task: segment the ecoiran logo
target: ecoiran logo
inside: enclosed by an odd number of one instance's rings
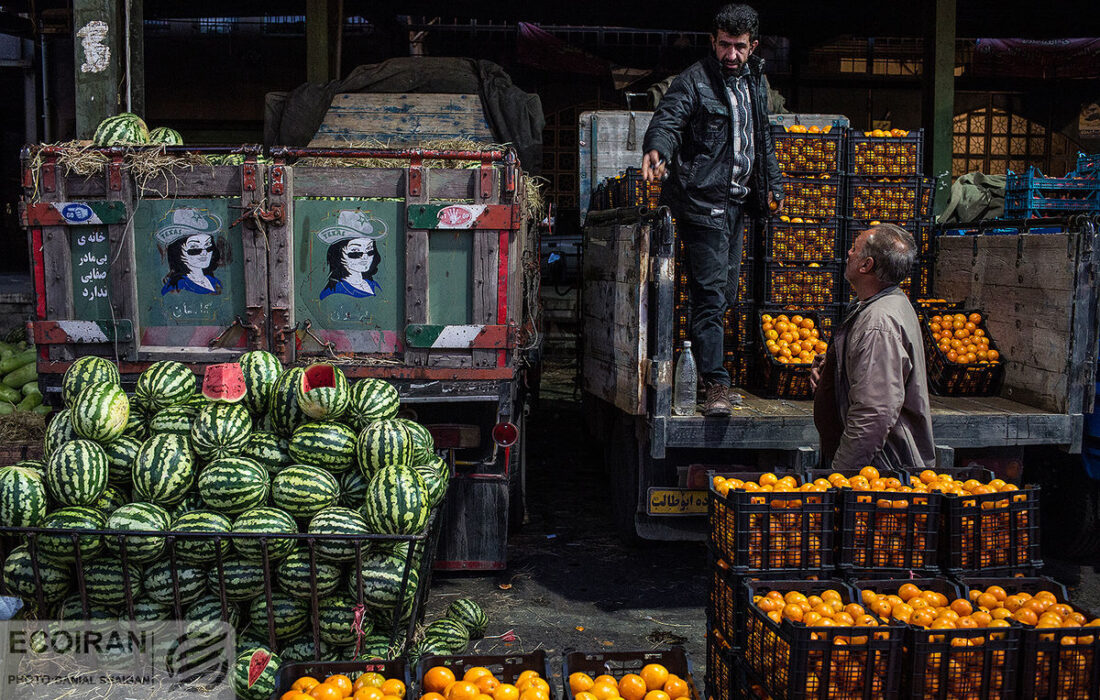
[[[175,700],[230,700],[234,697],[229,681],[233,668],[235,637],[231,625],[220,622],[170,620],[131,623],[123,620],[40,621],[0,622],[0,698],[7,700],[42,700],[60,698],[75,700],[95,700],[171,698]]]

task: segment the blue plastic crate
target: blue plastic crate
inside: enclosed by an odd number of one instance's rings
[[[1036,190],[1052,190],[1063,191],[1067,193],[1081,193],[1086,195],[1100,192],[1100,181],[1076,176],[1072,173],[1068,176],[1061,178],[1044,176],[1039,169],[1031,166],[1026,173],[1018,174],[1010,171],[1007,175],[1006,182],[1006,195],[1025,193]]]
[[[1088,155],[1079,152],[1077,162],[1076,171],[1079,175],[1087,177],[1100,177],[1100,154],[1094,154]]]

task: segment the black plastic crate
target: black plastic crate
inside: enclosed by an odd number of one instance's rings
[[[405,684],[407,691],[412,687],[409,669],[403,657],[394,660],[380,661],[322,661],[285,663],[280,667],[276,677],[275,688],[272,698],[276,700],[291,689],[294,682],[303,676],[309,676],[323,683],[326,678],[337,674],[344,675],[354,682],[360,675],[371,672],[378,673],[388,679],[399,679]]]
[[[781,125],[771,125],[775,154],[781,171],[787,173],[835,173],[843,170],[845,131],[839,127],[832,127],[828,133],[789,132]]]
[[[744,663],[738,657],[735,651],[723,636],[716,630],[708,630],[706,644],[707,660],[705,682],[705,691],[707,700],[744,700],[746,685]]]
[[[715,554],[729,564],[729,571],[736,575],[785,574],[795,577],[820,576],[834,567],[833,548],[835,510],[835,494],[830,492],[774,492],[730,490],[725,496],[715,491],[711,482],[708,501],[709,539]],[[760,472],[723,472],[723,476],[754,482],[761,476]],[[802,476],[794,472],[775,472],[781,478],[790,474],[801,484]]]
[[[844,177],[838,173],[814,175],[786,175],[781,178],[781,183],[784,189],[783,214],[792,218],[803,218],[826,219],[842,216],[844,212],[841,205],[844,194],[843,185]]]
[[[536,671],[542,679],[548,682],[550,700],[556,700],[558,692],[545,650],[536,650],[525,654],[518,653],[514,654],[430,655],[421,658],[416,666],[416,676],[414,680],[418,688],[422,687],[425,673],[434,666],[443,666],[451,670],[460,679],[471,667],[483,667],[492,672],[496,679],[502,683],[514,684],[522,672],[529,670]],[[568,693],[568,682],[564,688]]]
[[[874,137],[861,130],[851,129],[847,135],[848,172],[855,176],[864,177],[916,176],[923,172],[924,141],[922,129],[910,130],[906,136]]]
[[[841,301],[840,291],[841,265],[834,263],[817,265],[765,263],[765,303],[777,306],[797,305],[802,307],[837,303]]]
[[[917,177],[883,178],[849,177],[847,184],[847,216],[854,219],[863,220],[895,221],[916,219],[926,215],[922,203],[922,179]]]
[[[899,285],[905,294],[912,300],[928,297],[932,292],[934,267],[935,261],[934,256],[922,256],[917,258],[909,276],[902,281]]]
[[[746,619],[748,633],[745,654],[750,675],[759,680],[768,694],[777,700],[801,700],[833,698],[844,700],[892,700],[900,697],[905,626],[887,622],[875,627],[811,627],[786,620],[777,623],[751,602]],[[859,602],[859,595],[845,583],[835,580],[817,581],[746,581],[749,601],[774,589],[781,592],[798,591],[806,595],[819,594],[828,589],[838,590],[844,603]]]
[[[809,380],[809,374],[813,361],[798,361],[798,354],[786,355],[789,361],[785,362],[769,350],[763,325],[765,316],[770,315],[786,314],[793,320],[796,315],[813,320],[813,328],[821,335],[821,320],[817,313],[811,310],[783,311],[772,309],[762,309],[757,312],[757,341],[761,366],[761,377],[764,396],[768,398],[808,398],[812,396]],[[788,349],[790,353],[794,353],[795,349],[804,350],[807,342],[814,344],[813,353],[817,353],[817,344],[825,340],[812,337],[806,339],[793,341]]]
[[[980,310],[971,309],[955,311],[969,318],[972,313],[979,313],[982,318],[977,326],[989,339],[989,350],[998,352],[998,361],[983,363],[979,361],[967,363],[959,363],[951,360],[949,354],[941,349],[932,335],[933,331],[930,326],[934,314],[920,310],[922,335],[928,368],[929,385],[932,392],[939,395],[958,396],[993,396],[999,394],[1004,380],[1006,359],[999,356],[999,349],[988,330],[984,313]]]
[[[671,673],[678,676],[687,683],[691,700],[701,700],[690,660],[682,647],[675,646],[666,649],[592,652],[582,651],[566,651],[562,658],[562,675],[565,700],[574,700],[568,680],[572,673],[583,672],[594,678],[599,675],[607,674],[618,680],[628,673],[639,673],[647,664],[661,664]]]
[[[843,220],[835,218],[818,221],[813,223],[782,221],[777,216],[769,220],[765,236],[765,256],[768,261],[787,262],[836,262],[844,255],[842,250],[844,234]]]
[[[751,343],[744,345],[739,345],[731,349],[727,347],[724,352],[723,366],[731,376],[731,385],[735,387],[752,388],[756,386],[756,355],[755,344]]]
[[[944,528],[941,543],[941,562],[944,570],[955,576],[1007,576],[1032,573],[1042,567],[1040,540],[1039,502],[1040,490],[1038,486],[1024,486],[1016,490],[972,496],[943,495]]]
[[[790,314],[805,312],[813,312],[817,314],[817,320],[820,338],[827,342],[832,338],[832,334],[842,318],[844,304],[835,304],[805,305],[797,304],[769,307],[771,314],[782,313]]]
[[[725,333],[724,337],[726,347],[733,347],[752,343],[756,339],[752,331],[752,324],[755,319],[755,306],[750,303],[740,303],[728,308],[724,317]]]
[[[845,229],[842,246],[842,257],[846,255],[858,234],[876,224],[894,224],[904,229],[913,235],[917,250],[917,256],[926,256],[933,253],[933,225],[931,220],[925,218],[905,220],[882,220],[863,218],[846,218],[845,223]]]
[[[1100,698],[1100,628],[1066,627],[1041,629],[1025,626],[1022,632],[1022,660],[1020,676],[1020,697],[1041,700],[1082,700]],[[1054,580],[1044,577],[1014,578],[961,578],[962,586],[983,591],[994,585],[1000,586],[1010,595],[1021,592],[1032,594],[1045,589],[1055,594],[1059,603],[1068,603],[1090,621],[1097,618],[1096,614],[1071,602],[1064,586]]]
[[[660,182],[647,182],[643,177],[640,168],[627,168],[625,172],[618,176],[608,179],[612,207],[646,207],[650,209],[656,209],[659,205],[661,186]]]

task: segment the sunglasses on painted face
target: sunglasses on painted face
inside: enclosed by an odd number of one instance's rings
[[[204,253],[210,253],[214,251],[214,246],[208,246],[203,248],[193,248],[185,249],[185,254],[192,256],[196,256],[200,255]]]
[[[373,256],[375,252],[371,251],[366,252],[360,251],[354,251],[343,253],[349,258],[354,259],[358,259],[364,257],[365,255],[369,255]]]

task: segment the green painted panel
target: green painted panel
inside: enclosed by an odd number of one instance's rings
[[[294,234],[293,266],[296,321],[312,321],[314,331],[343,349],[365,352],[393,351],[396,347],[398,330],[403,330],[404,306],[405,235],[403,202],[358,199],[337,201],[304,199],[295,201],[293,226]]]
[[[473,274],[473,231],[443,230],[429,231],[429,311],[428,320],[429,324],[460,325],[472,323],[473,311],[472,286]]]
[[[245,314],[245,282],[241,225],[229,227],[240,204],[239,198],[212,199],[143,200],[134,213],[134,240],[138,295],[139,322],[143,345],[199,345],[233,322],[236,316]]]
[[[73,277],[72,285],[75,319],[90,320],[111,318],[109,273],[111,252],[106,226],[69,228],[72,257],[71,265]]]

